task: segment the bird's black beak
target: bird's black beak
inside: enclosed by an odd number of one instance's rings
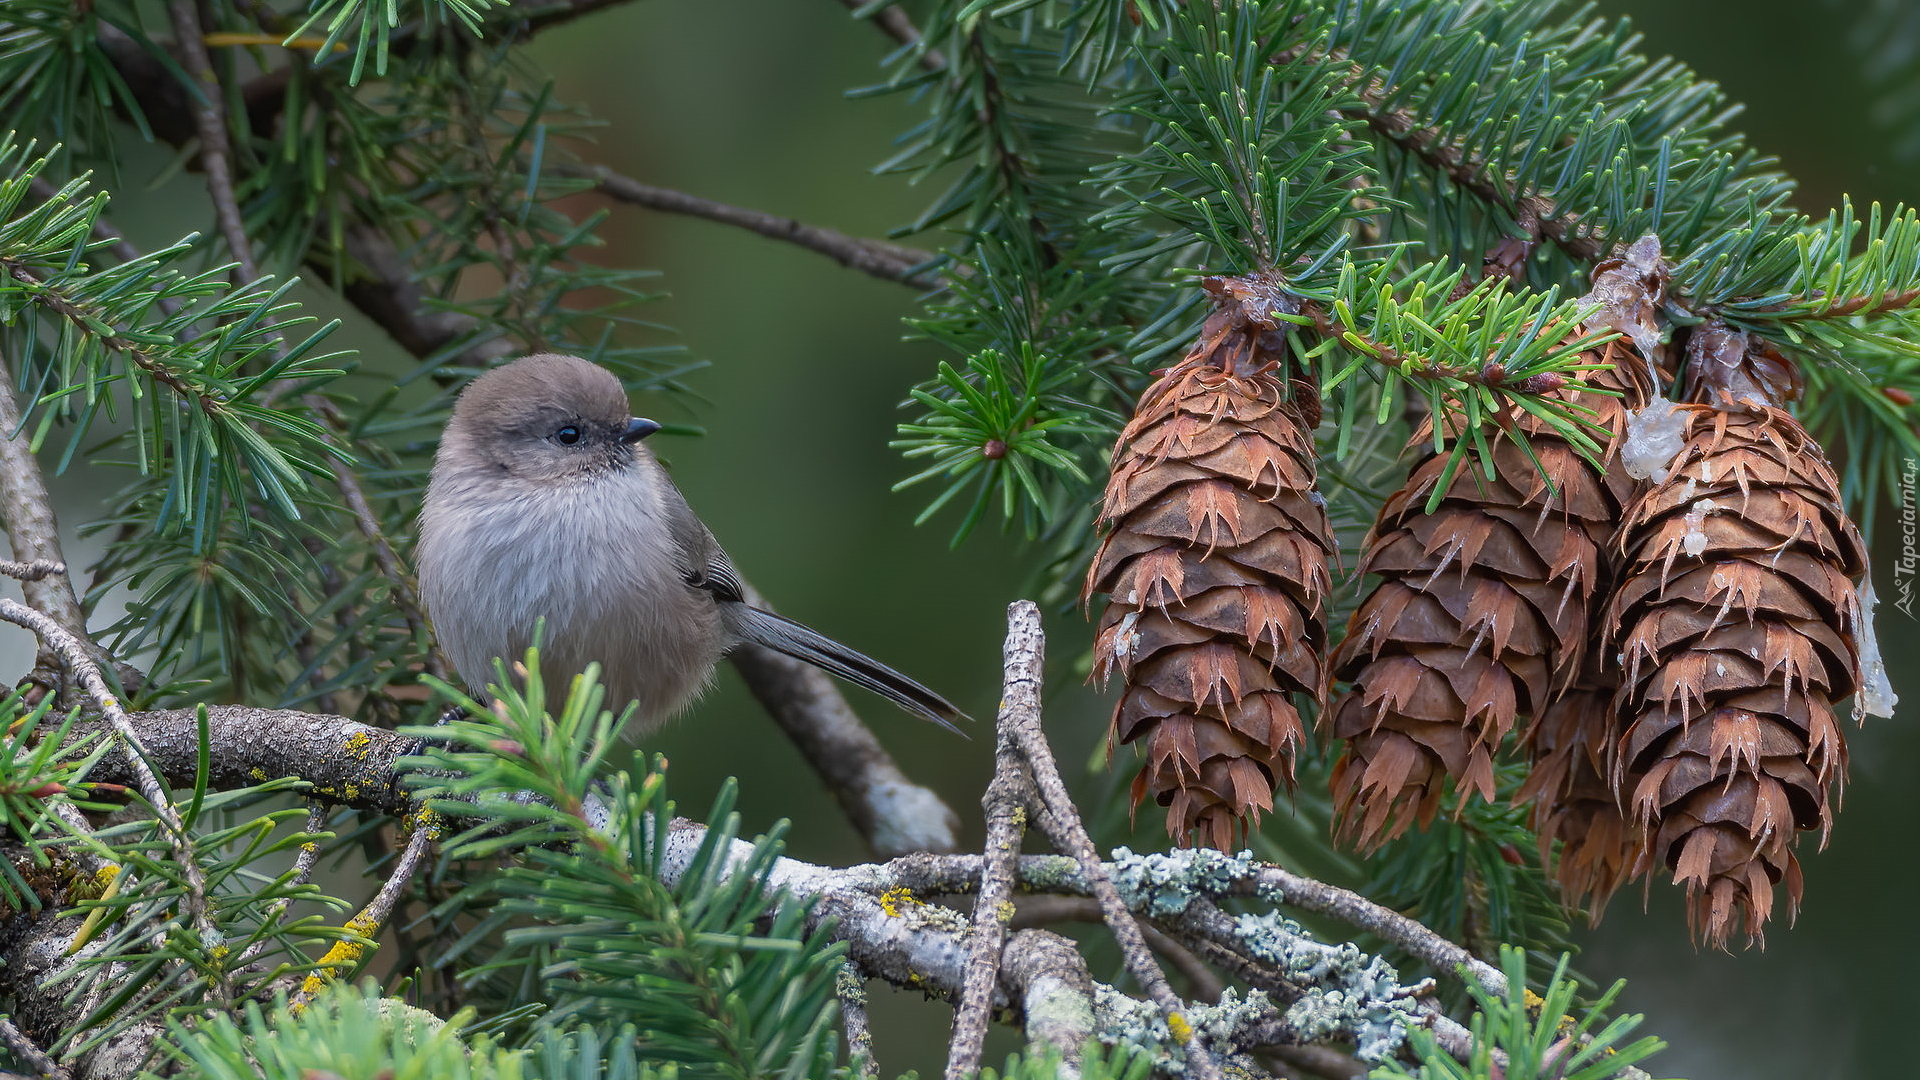
[[[625,429],[621,436],[622,441],[629,444],[637,443],[660,430],[662,425],[655,421],[648,419],[635,417],[629,420]]]

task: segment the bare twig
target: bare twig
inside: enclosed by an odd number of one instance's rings
[[[69,1073],[54,1060],[8,1018],[0,1016],[0,1038],[15,1057],[35,1070],[37,1075],[45,1080],[68,1080]]]
[[[839,1000],[849,1059],[855,1074],[861,1080],[877,1080],[880,1073],[877,1061],[873,1054],[864,980],[856,966],[843,962],[836,978],[836,994]]]
[[[918,60],[920,66],[929,71],[940,71],[946,69],[947,61],[944,55],[936,49],[924,46],[924,36],[901,6],[891,5],[875,12],[867,17],[869,21],[902,45],[920,49]],[[868,0],[841,0],[844,5],[856,11],[865,5]]]
[[[1063,853],[1077,861],[1126,962],[1127,969],[1165,1016],[1168,1028],[1185,1047],[1188,1065],[1200,1080],[1218,1080],[1223,1075],[1200,1034],[1184,1016],[1185,1004],[1175,995],[1145,942],[1137,918],[1129,911],[1077,814],[1041,728],[1037,708],[1030,715],[1002,713],[1002,720],[1025,758],[1037,788],[1042,810],[1037,824]],[[1029,650],[1036,656],[1034,671],[1045,646],[1039,611],[1033,602],[1021,600],[1009,607],[1008,651]]]
[[[261,920],[263,925],[274,925],[284,915],[291,905],[293,892],[308,881],[320,855],[321,846],[317,841],[310,839],[301,845],[292,868],[292,875],[283,887],[287,893],[274,901],[267,909]],[[310,836],[319,833],[325,826],[330,808],[318,800],[308,800],[309,814],[302,832]],[[270,939],[264,937],[236,962],[236,967],[244,967],[255,961],[269,947]]]
[[[211,953],[223,944],[223,937],[211,919],[205,877],[191,838],[170,797],[148,765],[136,731],[81,640],[64,629],[45,613],[9,599],[0,598],[0,618],[31,630],[53,651],[70,674],[78,679],[119,738],[138,787],[161,824],[179,866],[187,889],[186,905],[200,939],[201,947]],[[216,983],[227,999],[233,996],[223,967],[216,969]]]
[[[1276,1046],[1267,1051],[1274,1057],[1303,1072],[1331,1080],[1364,1080],[1371,1071],[1370,1066],[1347,1054],[1326,1046],[1306,1045],[1302,1046]]]
[[[194,112],[199,141],[199,156],[221,234],[237,264],[235,285],[256,281],[261,277],[235,195],[224,96],[204,41],[204,35],[194,0],[169,0],[168,7],[179,55],[199,97]]]
[[[596,191],[622,202],[697,217],[743,228],[769,238],[789,242],[830,257],[842,265],[887,280],[926,291],[940,287],[940,277],[920,269],[938,257],[931,253],[878,240],[854,238],[838,231],[758,211],[732,206],[683,192],[645,184],[603,166],[559,166],[550,170],[553,174],[594,180]]]
[[[1010,917],[1014,867],[1025,831],[1027,796],[1034,790],[1012,733],[1016,718],[1038,720],[1044,644],[1038,638],[1009,633],[1005,646],[1003,685],[996,735],[995,772],[982,799],[986,828],[980,885],[975,902],[965,975],[953,1025],[945,1071],[946,1080],[963,1080],[979,1071]]]
[[[0,560],[0,575],[11,577],[24,582],[36,582],[53,575],[63,575],[67,573],[67,566],[62,562],[40,559],[29,562],[19,562]]]
[[[438,817],[422,808],[410,819],[413,831],[387,879],[366,906],[345,924],[345,929],[369,941],[377,938],[389,919],[403,891],[410,885],[439,830]],[[342,941],[331,948],[321,960],[319,969],[305,979],[298,990],[290,997],[290,1003],[297,1009],[307,1006],[328,980],[350,972],[358,963],[366,947],[358,942]]]

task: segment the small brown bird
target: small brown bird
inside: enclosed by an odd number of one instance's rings
[[[466,683],[478,693],[493,679],[495,658],[517,659],[532,644],[537,621],[545,617],[540,672],[549,687],[564,687],[591,662],[600,663],[610,706],[634,702],[641,731],[651,730],[687,706],[709,683],[716,661],[739,644],[758,644],[813,664],[951,730],[964,713],[922,684],[798,623],[748,605],[732,564],[642,441],[661,425],[632,415],[624,389],[608,370],[576,357],[538,353],[499,367],[475,379],[458,398],[439,447],[421,514],[418,559],[421,591],[439,641]]]

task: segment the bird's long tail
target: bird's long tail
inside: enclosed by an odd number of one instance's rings
[[[907,711],[966,737],[954,721],[971,719],[946,699],[913,679],[806,626],[769,612],[741,604],[730,621],[737,637],[744,642],[759,645],[813,665],[886,698]]]

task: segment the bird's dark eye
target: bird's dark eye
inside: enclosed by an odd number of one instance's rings
[[[558,429],[552,437],[561,444],[570,445],[577,443],[581,437],[581,431],[575,426],[569,425]]]

